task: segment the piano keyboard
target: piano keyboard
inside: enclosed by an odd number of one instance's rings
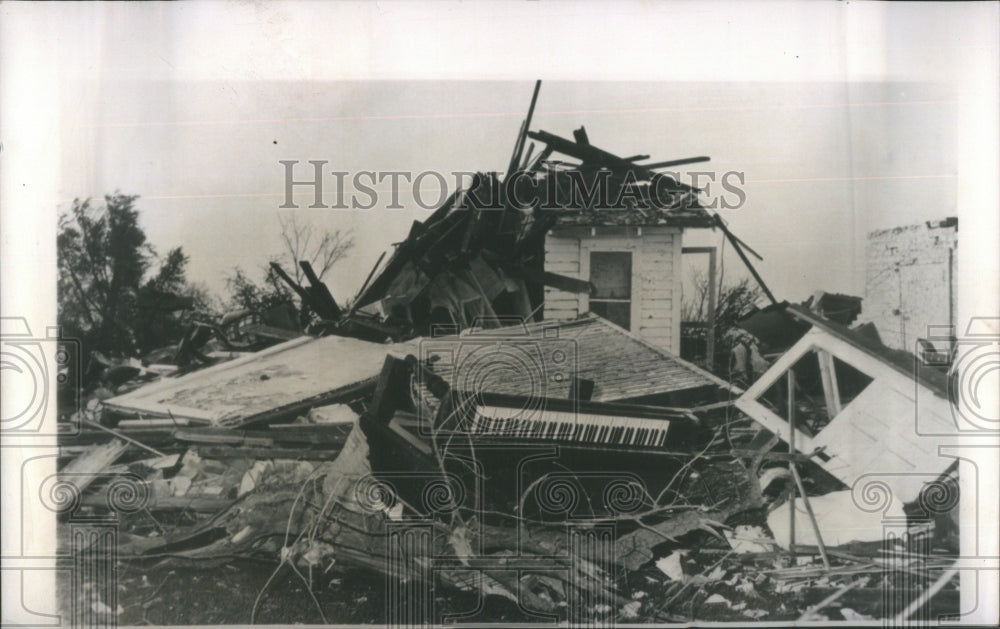
[[[471,426],[471,433],[476,434],[514,439],[573,442],[577,443],[646,448],[663,448],[668,441],[669,420],[600,415],[583,412],[569,412],[553,410],[539,410],[525,411],[519,408],[510,408],[488,405],[481,405],[476,407]]]

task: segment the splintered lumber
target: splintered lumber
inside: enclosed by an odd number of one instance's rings
[[[189,429],[179,429],[174,432],[175,438],[180,441],[201,444],[235,445],[249,447],[270,447],[274,445],[274,440],[268,437],[264,437],[248,435],[245,431],[239,431],[222,428],[191,428]]]
[[[285,272],[278,262],[270,261],[270,266],[277,275],[288,284],[305,303],[312,303],[311,295],[307,291]]]
[[[497,262],[504,271],[516,278],[573,293],[593,293],[594,287],[591,282],[537,269],[533,269],[511,262]],[[484,255],[484,258],[497,260],[496,256]]]
[[[541,85],[541,80],[537,80],[534,89],[526,118],[523,122],[516,141],[509,166],[507,171],[508,175],[513,172],[521,163],[526,136],[527,132],[529,131]]]
[[[314,271],[310,263],[305,260],[301,260],[299,264],[303,272],[310,283],[310,291],[312,304],[316,312],[322,319],[334,320],[338,319],[342,313],[342,309],[338,305],[327,287],[320,279]]]
[[[776,299],[746,255],[741,245],[741,241],[733,235],[719,216],[714,216],[715,225],[719,227],[723,233],[731,243],[734,249],[757,283],[774,306],[778,304]]]
[[[266,430],[240,430],[208,427],[202,428],[184,428],[174,431],[174,438],[187,443],[252,448],[268,448],[274,446],[343,446],[349,431],[341,424],[319,425],[301,424],[272,425]]]
[[[301,331],[292,330],[266,325],[261,323],[245,325],[244,330],[246,334],[251,335],[261,336],[283,340],[288,340],[297,338],[303,335]]]
[[[261,459],[318,460],[331,460],[337,458],[338,450],[313,450],[297,448],[252,447],[232,446],[202,446],[198,448],[199,456],[205,459]]]
[[[95,428],[115,436],[120,439],[128,442],[152,453],[160,457],[167,456],[162,452],[157,450],[141,442],[118,431],[105,427],[99,423],[87,420],[84,420],[83,423],[88,426]]]
[[[117,438],[92,449],[69,462],[58,474],[61,481],[69,483],[77,489],[77,495],[81,495],[88,486],[120,457],[129,448],[129,444],[123,440]]]
[[[654,169],[685,165],[710,161],[710,157],[706,156],[699,156],[697,157],[685,158],[660,162],[649,164],[644,164],[643,166],[649,169]],[[644,158],[648,158],[648,156],[638,156]],[[626,158],[628,162],[634,160]]]
[[[216,496],[196,495],[175,496],[171,495],[161,495],[151,490],[147,495],[143,508],[153,511],[175,510],[202,513],[217,513],[225,509],[234,503],[234,499]],[[108,504],[108,495],[109,487],[105,486],[84,496],[81,502],[83,506],[104,507]]]

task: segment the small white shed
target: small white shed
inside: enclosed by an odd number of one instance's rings
[[[549,320],[571,320],[587,312],[592,312],[614,323],[656,346],[676,354],[680,354],[683,233],[685,227],[711,227],[711,218],[702,208],[690,208],[677,215],[675,211],[649,211],[644,215],[632,212],[615,212],[616,224],[608,224],[600,212],[583,216],[568,216],[549,231],[545,241],[545,271],[589,281],[595,286],[593,294],[574,294],[549,287],[545,289],[544,319]]]

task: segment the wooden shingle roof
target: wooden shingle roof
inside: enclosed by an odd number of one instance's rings
[[[568,397],[573,376],[594,381],[593,401],[620,401],[708,386],[731,388],[723,380],[665,350],[648,343],[620,327],[594,314],[586,314],[576,320],[567,322],[543,322],[507,328],[479,330],[456,336],[421,339],[421,357],[434,373],[459,390],[531,396],[564,398]]]

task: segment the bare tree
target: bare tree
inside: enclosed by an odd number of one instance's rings
[[[755,309],[762,296],[762,289],[749,278],[745,276],[734,283],[724,284],[718,292],[714,316],[714,325],[711,331],[716,342],[714,346],[714,356],[704,358],[709,370],[721,374],[719,366],[729,364],[725,357],[730,349],[721,341],[726,338],[726,333],[736,326],[737,322]],[[707,352],[706,338],[708,333],[709,311],[709,293],[710,283],[707,274],[699,269],[692,269],[690,276],[694,290],[691,296],[685,295],[682,304],[682,356],[689,359],[695,359]]]
[[[278,259],[287,272],[294,273],[295,281],[301,284],[304,278],[299,264],[302,260],[309,262],[320,279],[338,262],[343,259],[354,245],[354,239],[351,231],[343,232],[338,229],[331,231],[325,230],[321,232],[310,222],[300,222],[295,212],[284,215],[279,214],[282,238],[285,245],[285,250]]]
[[[715,320],[717,328],[722,328],[723,332],[744,316],[752,312],[763,295],[761,289],[745,276],[734,283],[722,286],[719,292],[716,304]],[[690,276],[694,289],[694,295],[689,298],[685,297],[682,306],[682,321],[691,322],[705,322],[709,321],[708,312],[709,278],[701,269],[692,269]]]

